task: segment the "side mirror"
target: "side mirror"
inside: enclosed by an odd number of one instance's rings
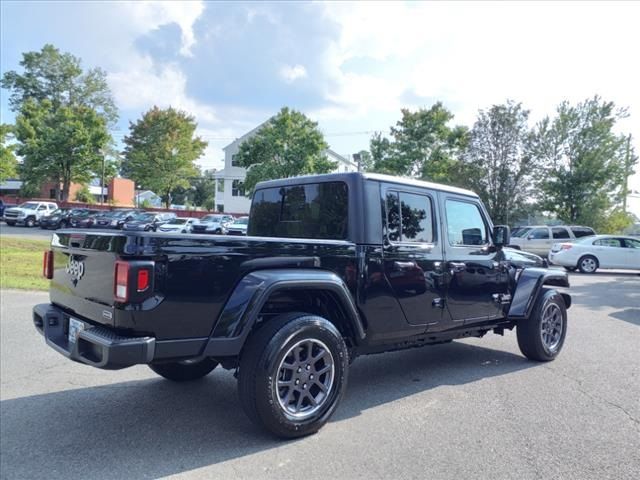
[[[494,246],[500,248],[509,245],[510,241],[510,228],[505,225],[494,226],[493,233],[493,238]]]

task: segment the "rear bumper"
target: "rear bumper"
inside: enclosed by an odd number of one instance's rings
[[[38,304],[33,309],[33,321],[36,328],[45,338],[46,343],[61,354],[72,360],[102,369],[119,369],[128,367],[133,365],[150,363],[154,358],[156,346],[156,341],[154,337],[124,337],[105,327],[93,325],[78,318],[83,323],[84,329],[80,331],[76,341],[69,341],[68,335],[69,329],[69,316],[60,309],[50,304]]]

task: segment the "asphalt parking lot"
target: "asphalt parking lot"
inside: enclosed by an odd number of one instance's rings
[[[31,324],[30,306],[48,300],[45,293],[1,291],[0,478],[18,478],[244,478],[504,478],[635,479],[640,469],[640,275],[599,273],[591,276],[571,275],[574,305],[570,310],[569,332],[563,353],[550,364],[533,363],[520,356],[514,332],[401,352],[359,358],[352,366],[347,394],[333,419],[316,435],[287,443],[273,439],[252,426],[238,405],[235,380],[230,372],[217,370],[200,382],[178,385],[162,379],[143,366],[117,371],[101,371],[70,362],[46,346]]]

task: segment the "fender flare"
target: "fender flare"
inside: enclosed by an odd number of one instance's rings
[[[543,286],[548,285],[568,288],[569,284],[568,273],[558,270],[551,270],[540,268],[525,268],[518,279],[514,295],[508,313],[508,318],[519,319],[528,319],[538,296],[542,290]],[[568,309],[571,305],[571,298],[568,293],[560,292]]]
[[[213,356],[233,356],[239,354],[248,336],[258,319],[258,315],[265,303],[272,293],[284,289],[313,289],[329,291],[336,294],[356,336],[355,341],[359,343],[365,338],[365,330],[351,294],[342,279],[334,273],[322,270],[306,269],[275,269],[271,270],[258,270],[245,275],[237,284],[222,310],[213,328],[204,351],[204,355]]]

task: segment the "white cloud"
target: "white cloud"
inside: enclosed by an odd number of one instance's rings
[[[304,66],[297,64],[293,66],[288,65],[284,65],[280,70],[280,75],[286,83],[292,83],[297,80],[303,78],[307,78],[307,72]]]
[[[136,26],[146,31],[151,31],[163,25],[171,23],[175,23],[181,28],[181,46],[180,53],[185,56],[192,56],[191,49],[196,43],[193,26],[204,10],[204,1],[183,1],[143,1],[122,3],[118,5],[126,10],[129,20]]]
[[[146,109],[153,105],[164,107],[171,106],[178,109],[184,110],[194,115],[198,122],[209,124],[218,121],[217,117],[212,107],[188,97],[186,93],[186,77],[179,68],[171,64],[155,67],[150,57],[140,57],[135,65],[124,71],[109,73],[108,80],[113,91],[117,104],[125,110]]]

